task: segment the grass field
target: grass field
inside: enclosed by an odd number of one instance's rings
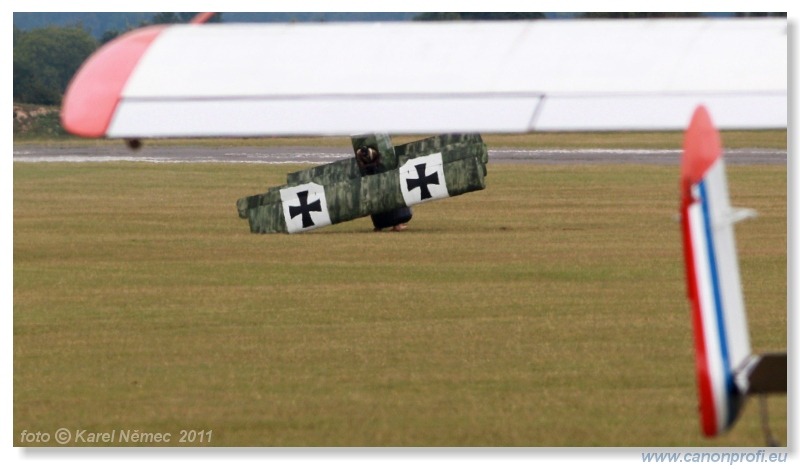
[[[211,446],[759,446],[763,445],[756,401],[750,401],[733,432],[712,441],[701,437],[697,418],[689,307],[686,299],[677,211],[677,166],[595,165],[591,166],[490,164],[486,190],[416,208],[408,232],[373,234],[367,218],[300,235],[253,235],[236,213],[235,200],[283,182],[287,166],[117,163],[91,164],[14,164],[14,445],[23,430],[53,433],[57,430],[172,432],[174,446],[180,430],[212,431]],[[733,204],[757,209],[760,218],[737,225],[737,241],[755,351],[786,349],[787,168],[780,166],[731,166],[728,171]],[[772,429],[783,443],[787,439],[786,397],[770,398]]]

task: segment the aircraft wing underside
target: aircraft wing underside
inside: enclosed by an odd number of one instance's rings
[[[488,132],[508,133],[536,131],[682,129],[696,104],[704,103],[721,128],[781,128],[787,125],[787,22],[782,19],[734,20],[695,19],[677,20],[482,22],[423,23],[249,24],[221,24],[154,26],[133,31],[99,49],[77,73],[64,98],[62,122],[70,132],[87,137],[172,137],[302,135],[349,135],[382,132],[398,134]]]

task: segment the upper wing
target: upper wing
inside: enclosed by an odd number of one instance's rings
[[[121,37],[100,49],[80,68],[63,99],[62,122],[71,133],[93,137],[259,136],[266,135],[347,135],[369,133],[526,132],[536,130],[603,130],[682,129],[696,104],[704,103],[722,128],[781,128],[787,126],[787,23],[784,19],[730,20],[709,19],[673,20],[624,20],[500,22],[173,25],[144,28]]]

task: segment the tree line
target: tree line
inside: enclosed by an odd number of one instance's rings
[[[99,40],[90,34],[88,30],[79,25],[64,27],[50,26],[23,31],[15,26],[13,30],[13,102],[48,105],[59,105],[68,83],[79,67],[98,47],[128,30],[111,30],[104,32]],[[135,28],[154,24],[187,23],[196,13],[191,12],[181,13],[167,12],[155,14],[151,19],[139,23]],[[221,14],[217,14],[209,21],[214,22],[221,22]]]
[[[83,61],[100,46],[128,30],[107,30],[97,39],[81,25],[64,27],[51,26],[23,31],[15,26],[13,32],[13,97],[15,102],[32,104],[59,105],[69,81]],[[414,21],[496,20],[546,19],[546,14],[525,12],[509,13],[494,12],[484,13],[429,13],[420,14],[414,17]],[[573,18],[655,18],[700,16],[700,13],[665,13],[643,12],[637,13],[605,12],[601,13],[577,13]],[[191,12],[180,13],[166,12],[154,14],[149,20],[140,22],[137,27],[155,24],[186,23],[197,13]],[[732,16],[748,17],[759,16],[786,16],[786,13],[736,13]],[[222,22],[222,14],[217,14],[209,21]]]

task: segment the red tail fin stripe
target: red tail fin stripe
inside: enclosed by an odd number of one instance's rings
[[[714,436],[718,433],[716,409],[714,402],[707,351],[699,294],[699,288],[694,260],[695,252],[692,242],[688,205],[684,205],[682,209],[682,231],[684,239],[684,254],[687,278],[687,290],[690,303],[694,336],[696,378],[702,431],[705,436]]]

